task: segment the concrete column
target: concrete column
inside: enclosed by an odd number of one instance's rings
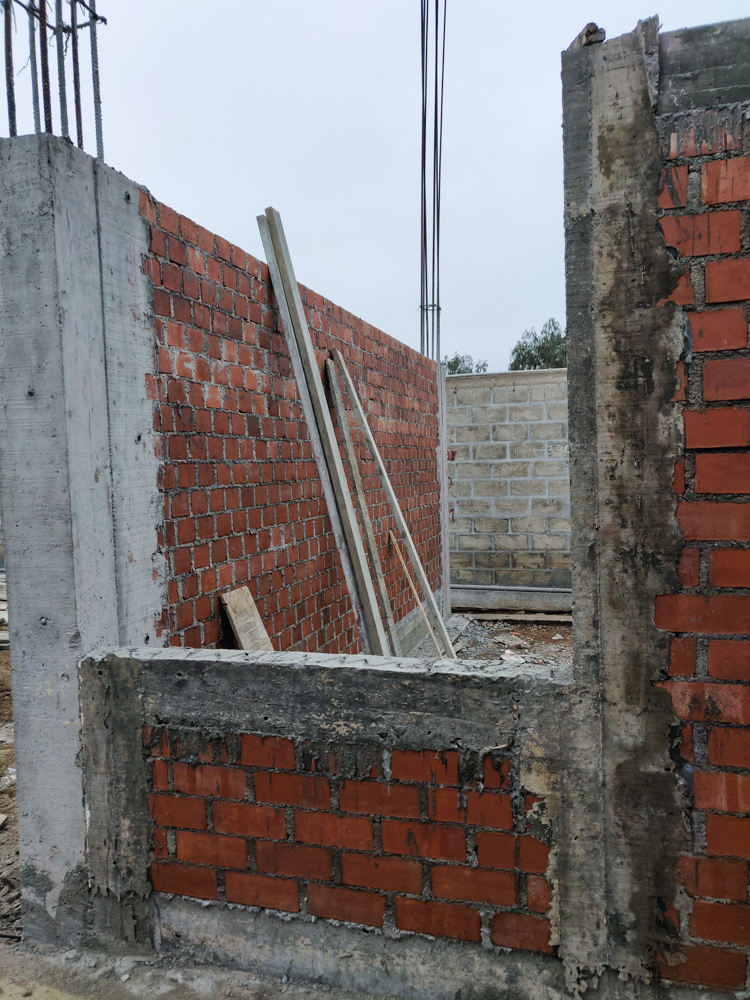
[[[63,140],[49,136],[29,136],[0,141],[0,505],[6,551],[25,937],[44,940],[76,940],[85,922],[88,893],[84,862],[85,831],[80,770],[77,665],[83,655],[97,646],[154,641],[154,619],[161,613],[155,525],[160,521],[150,400],[146,400],[145,375],[153,371],[154,333],[149,318],[148,281],[140,270],[141,255],[147,250],[147,226],[138,214],[138,189]],[[145,503],[145,511],[128,523],[133,509]]]

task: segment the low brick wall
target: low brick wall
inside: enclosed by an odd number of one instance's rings
[[[570,522],[566,369],[547,370],[449,376],[447,382],[450,561],[451,585],[553,588],[571,588]]]
[[[95,655],[80,667],[91,880],[107,897],[106,887],[131,909],[145,945],[157,911],[161,948],[197,948],[202,954],[280,972],[394,995],[455,997],[456,980],[470,974],[487,991],[511,948],[559,986],[560,967],[534,964],[551,961],[556,946],[550,917],[555,888],[548,878],[554,848],[551,819],[555,809],[536,785],[528,728],[546,730],[540,719],[558,687],[553,671],[526,667],[509,673],[506,665],[468,664],[288,652],[255,654],[208,650],[118,650]],[[381,960],[387,965],[385,981],[379,980]]]

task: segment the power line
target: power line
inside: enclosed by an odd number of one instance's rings
[[[445,41],[448,0],[422,0],[421,9],[422,150],[421,159],[421,288],[420,311],[420,351],[436,360],[440,360],[440,247],[443,102],[445,67]],[[428,122],[432,119],[431,152],[431,168],[428,174]],[[432,76],[432,90],[430,94],[430,80]]]

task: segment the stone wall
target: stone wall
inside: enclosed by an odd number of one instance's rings
[[[470,601],[471,588],[482,587],[568,589],[571,585],[570,521],[568,459],[567,370],[565,369],[451,376],[447,380],[450,565],[454,605]]]

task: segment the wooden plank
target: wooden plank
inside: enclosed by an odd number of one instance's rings
[[[367,644],[362,606],[355,584],[355,576],[325,457],[320,434],[317,424],[294,332],[288,303],[284,292],[268,221],[264,215],[257,218],[272,281],[283,323],[285,337],[299,394],[308,428],[312,452],[320,478],[335,541],[352,606],[358,631],[366,648]]]
[[[430,636],[437,652],[439,658],[444,655],[439,645],[432,629],[428,618],[408,570],[396,538],[391,530],[389,530],[389,535],[394,548],[403,569],[408,583],[416,602],[418,608],[424,620]]]
[[[363,544],[356,518],[321,378],[316,355],[309,331],[280,217],[272,207],[266,210],[267,229],[270,235],[279,284],[273,286],[279,300],[285,298],[291,328],[296,342],[312,409],[313,422],[317,425],[324,455],[354,577],[354,588],[349,591],[353,598],[356,593],[361,609],[363,627],[362,637],[365,650],[378,655],[389,655],[389,649],[368,567]]]
[[[400,656],[401,651],[391,606],[383,574],[378,550],[367,505],[365,494],[341,392],[336,367],[330,358],[325,362],[331,394],[344,446],[344,456],[354,487],[354,499],[364,533],[365,544],[369,558],[371,571],[374,576],[381,607],[384,616],[386,630],[393,655]]]
[[[240,649],[244,650],[269,651],[275,651],[251,594],[247,586],[243,586],[221,594],[220,599],[226,609],[228,617]]]
[[[408,556],[427,604],[434,619],[438,634],[448,657],[456,659],[450,639],[410,533],[371,430],[368,423],[360,400],[342,355],[337,349],[332,349],[332,355],[344,381],[350,402],[381,480],[382,486],[397,525],[403,537]]]

